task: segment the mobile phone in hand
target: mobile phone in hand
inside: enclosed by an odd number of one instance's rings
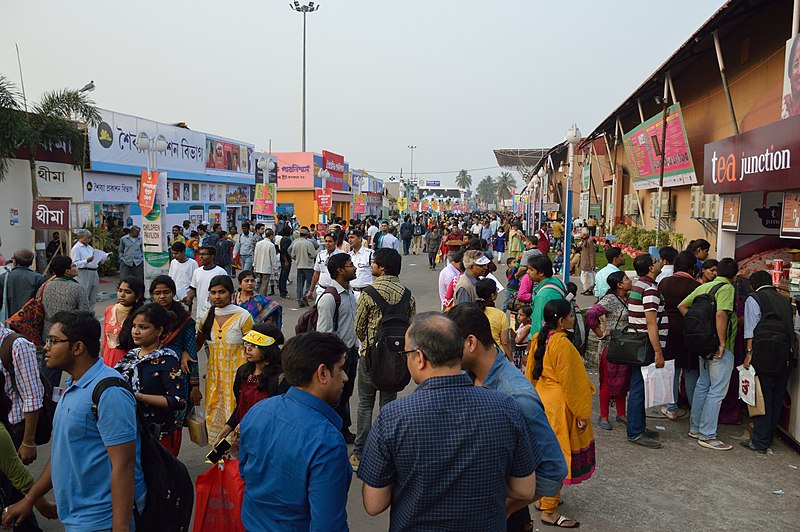
[[[225,438],[217,444],[211,452],[209,452],[206,458],[208,461],[214,464],[218,463],[223,457],[231,448],[231,444]]]

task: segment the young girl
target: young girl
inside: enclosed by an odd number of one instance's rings
[[[254,326],[243,339],[247,361],[237,369],[233,385],[233,391],[236,401],[236,407],[225,425],[220,432],[216,444],[234,431],[248,410],[258,402],[264,399],[285,393],[290,386],[283,376],[280,354],[280,347],[284,342],[284,338],[281,332],[273,323],[261,323]]]
[[[532,322],[531,318],[532,314],[532,309],[530,305],[525,305],[520,308],[516,315],[517,329],[515,335],[514,363],[516,367],[523,371],[527,363],[527,357],[529,346],[529,336]]]
[[[234,290],[231,278],[225,274],[211,278],[209,286],[209,298],[212,305],[203,312],[197,324],[197,347],[206,344],[208,351],[208,361],[205,393],[207,426],[209,441],[217,441],[219,432],[235,408],[235,399],[232,392],[233,380],[236,369],[245,362],[243,338],[253,327],[253,320],[249,312],[243,308],[233,304]]]
[[[498,229],[496,234],[494,238],[493,247],[498,262],[502,263],[503,257],[504,252],[506,247],[507,235],[504,231],[504,227],[501,225]]]
[[[241,271],[237,277],[239,284],[240,291],[236,294],[236,304],[247,310],[253,318],[254,323],[272,323],[276,325],[279,330],[282,326],[282,308],[280,304],[263,295],[256,293],[255,289],[256,285],[255,274],[251,271]]]
[[[492,334],[495,342],[501,349],[508,359],[513,362],[513,351],[509,331],[509,319],[505,312],[495,308],[494,302],[497,296],[496,284],[494,280],[488,278],[479,280],[475,286],[477,298],[475,302],[482,309],[489,320]]]
[[[162,335],[175,316],[157,303],[148,303],[133,311],[131,335],[135,346],[117,363],[116,368],[134,391],[134,395],[142,410],[147,427],[157,426],[161,443],[177,458],[181,443],[181,428],[176,426],[176,419],[184,419],[188,393],[185,375],[181,369],[178,355],[171,349],[164,347],[161,340]]]
[[[199,377],[195,330],[196,325],[190,314],[182,304],[175,300],[176,292],[176,285],[170,277],[165,275],[159,275],[151,282],[150,293],[152,300],[174,314],[175,318],[166,329],[162,338],[163,345],[172,350],[179,356],[182,370],[188,377],[189,398],[192,404],[199,405],[202,397],[199,387]]]
[[[105,364],[114,368],[128,350],[134,348],[130,335],[131,326],[129,316],[143,304],[145,288],[143,283],[139,278],[130,276],[122,279],[119,283],[117,291],[117,303],[107,307],[104,312],[104,324],[103,328],[104,334],[102,356]]]

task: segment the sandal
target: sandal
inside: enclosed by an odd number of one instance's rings
[[[732,446],[723,442],[723,441],[716,439],[708,440],[698,439],[698,444],[703,447],[715,450],[724,451],[731,450]]]
[[[563,528],[580,528],[580,522],[562,515],[561,515],[556,522],[551,523],[543,520],[541,521],[543,525],[549,526],[553,526]],[[563,523],[568,521],[572,521],[574,523],[571,525],[564,525]]]
[[[543,511],[541,509],[540,501],[536,501],[534,504],[534,506],[535,510],[539,511]],[[560,499],[558,503],[558,507],[559,506],[565,503],[563,499]]]
[[[598,424],[602,429],[607,430],[612,430],[613,428],[610,422],[606,421],[605,423],[599,416],[597,419]]]

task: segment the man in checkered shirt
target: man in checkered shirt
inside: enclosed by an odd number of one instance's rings
[[[473,385],[469,377],[461,372],[463,340],[456,324],[440,313],[428,312],[416,316],[406,334],[404,355],[412,377],[419,386],[412,394],[388,404],[383,408],[369,434],[357,475],[364,481],[362,492],[364,506],[369,515],[377,515],[391,506],[390,531],[478,530],[483,531],[506,530],[506,499],[529,501],[533,499],[535,488],[535,470],[541,459],[539,448],[532,443],[520,407],[509,395]]]

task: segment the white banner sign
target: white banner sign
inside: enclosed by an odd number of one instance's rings
[[[38,190],[41,197],[71,197],[73,188],[78,186],[81,180],[81,172],[70,164],[36,161],[36,177]]]
[[[137,190],[137,178],[133,176],[109,175],[86,172],[84,176],[84,183],[83,200],[89,202],[103,202],[138,203]]]
[[[206,135],[202,133],[159,123],[129,115],[100,109],[101,120],[97,127],[89,126],[90,153],[92,162],[116,164],[147,168],[147,154],[137,149],[135,141],[139,132],[145,132],[153,139],[158,135],[163,135],[168,143],[166,152],[158,154],[158,169],[163,170],[179,170],[205,174],[206,144]]]

